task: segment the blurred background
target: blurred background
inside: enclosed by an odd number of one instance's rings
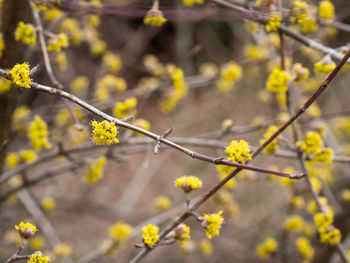
[[[225,147],[233,140],[246,140],[252,148],[258,146],[269,124],[281,125],[289,115],[283,99],[265,90],[266,81],[273,68],[280,64],[278,33],[266,33],[263,25],[250,23],[241,15],[207,1],[203,5],[186,6],[180,1],[160,1],[159,8],[168,21],[159,28],[146,25],[143,20],[153,1],[63,1],[57,6],[36,7],[44,29],[47,43],[56,34],[65,33],[69,40],[69,46],[48,53],[55,77],[63,84],[64,89],[109,114],[115,115],[116,103],[134,97],[138,103],[133,106],[124,104],[126,116],[134,115],[133,123],[161,135],[172,126],[174,130],[168,138],[197,152],[213,156],[225,156]],[[156,224],[162,229],[185,210],[183,192],[174,186],[175,179],[184,175],[195,175],[203,181],[203,188],[192,193],[193,200],[214,186],[221,176],[214,165],[197,160],[164,145],[160,146],[158,154],[153,153],[156,142],[119,127],[118,137],[120,143],[109,146],[95,145],[91,140],[91,121],[102,119],[75,105],[71,105],[83,129],[78,129],[69,113],[67,106],[61,98],[30,89],[12,87],[0,93],[1,146],[0,207],[0,260],[4,261],[14,253],[20,239],[13,226],[27,220],[36,224],[39,230],[25,248],[24,255],[39,250],[53,258],[55,262],[128,262],[140,251],[133,244],[142,243],[141,228],[149,222]],[[286,247],[288,262],[304,262],[295,245],[297,237],[308,234],[315,251],[313,262],[338,262],[334,247],[320,243],[308,207],[312,201],[305,179],[286,183],[275,176],[242,171],[235,180],[197,210],[199,214],[223,211],[225,222],[220,233],[208,242],[204,231],[194,217],[187,219],[185,223],[191,227],[191,240],[182,245],[160,246],[144,258],[144,262],[281,262],[280,251],[262,260],[256,252],[256,246],[268,237],[274,238]],[[350,186],[349,169],[350,116],[348,80],[348,65],[339,74],[329,88],[300,119],[298,126],[301,140],[310,131],[324,131],[324,143],[332,148],[338,161],[318,167],[320,195],[326,196],[335,213],[335,226],[341,230],[345,248],[350,248],[349,229],[349,198],[346,191]],[[29,1],[25,0],[4,0],[1,9],[1,30],[5,47],[0,63],[2,69],[10,69],[17,63],[28,62],[31,68],[39,64],[38,70],[31,76],[34,82],[50,86],[54,86],[46,70],[38,38],[33,46],[15,40],[14,36],[19,20],[37,27]],[[290,71],[294,63],[300,63],[310,71],[308,79],[294,85],[290,95],[293,107],[298,108],[317,88],[326,75],[314,73],[314,64],[324,59],[324,55],[286,37],[285,48],[286,69]],[[300,164],[294,156],[292,131],[289,127],[284,133],[279,151],[271,155],[262,154],[253,161],[253,165],[275,170],[300,171]],[[22,159],[14,164],[7,157],[12,153],[19,155],[21,150],[32,148],[27,131],[35,115],[39,115],[47,124],[51,148],[37,152],[37,160],[28,164]],[[345,30],[319,22],[318,30],[305,36],[333,48],[339,48],[349,42],[349,27]],[[134,227],[133,235],[123,246],[111,250],[109,229],[116,221],[123,221]],[[230,60],[241,66],[242,76],[226,91],[221,91],[217,84],[221,77],[220,73]],[[169,68],[170,64],[182,70],[187,93],[170,107],[169,98],[174,87]],[[92,183],[84,177],[91,164],[102,155],[107,158],[102,178]],[[334,0],[336,20],[346,24],[350,23],[350,6],[347,0]],[[304,228],[297,233],[284,230],[285,218],[298,214],[304,219]],[[244,8],[256,8],[255,1],[230,1]],[[302,197],[304,203],[297,207],[291,205],[290,200],[296,195]],[[171,207],[159,201],[158,196],[166,196],[171,202]],[[62,243],[67,245],[61,254],[52,248]],[[282,5],[287,11],[291,9],[291,1],[282,1]],[[311,9],[318,6],[318,1],[307,1]],[[297,31],[287,18],[285,23]]]

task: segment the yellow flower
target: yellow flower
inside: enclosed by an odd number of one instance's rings
[[[71,254],[72,250],[72,249],[69,245],[61,243],[61,244],[56,245],[53,249],[53,252],[56,257],[62,259],[67,257]]]
[[[79,92],[85,90],[88,86],[90,82],[89,78],[85,76],[81,75],[82,76],[77,76],[72,82],[70,86],[71,90],[75,92]]]
[[[169,233],[169,237],[173,237],[174,239],[179,241],[181,245],[184,245],[186,242],[186,240],[190,239],[190,227],[183,223],[174,228],[173,232],[170,235]]]
[[[229,61],[229,62],[225,64],[221,67],[220,74],[220,78],[216,84],[216,88],[221,92],[225,92],[229,91],[234,87],[235,83],[241,79],[242,77],[242,69],[238,64],[233,61]]]
[[[277,250],[278,245],[275,239],[270,237],[264,240],[264,242],[257,245],[256,250],[257,254],[263,259],[267,258],[269,256]]]
[[[28,149],[26,150],[21,150],[20,153],[21,157],[25,163],[29,163],[33,162],[37,159],[37,155],[35,151]]]
[[[323,142],[318,132],[308,132],[306,135],[305,140],[302,142],[301,147],[302,151],[307,154],[315,154],[320,152],[323,146]]]
[[[84,176],[84,181],[87,183],[95,183],[103,177],[103,170],[106,163],[106,158],[103,156],[91,162],[86,169]]]
[[[318,29],[318,25],[315,19],[315,18],[309,16],[304,19],[300,21],[300,25],[302,33],[304,33],[304,34],[316,32]]]
[[[157,6],[154,6],[153,8],[148,11],[144,19],[144,23],[147,25],[158,27],[162,26],[167,20],[168,19],[164,18],[162,11],[159,10]]]
[[[334,230],[330,230],[323,232],[320,233],[320,241],[324,243],[332,245],[339,244],[341,240],[342,235],[341,234],[340,230],[336,228],[332,229]]]
[[[159,235],[158,234],[159,230],[158,227],[151,224],[146,225],[148,226],[143,227],[142,231],[143,243],[152,248],[156,245],[159,239]]]
[[[296,245],[298,249],[300,255],[305,259],[310,260],[313,258],[314,254],[314,250],[310,243],[310,242],[307,238],[303,237],[299,237],[296,241]]]
[[[303,220],[300,216],[296,215],[292,216],[291,216],[286,219],[284,224],[284,228],[292,232],[300,232],[303,228],[304,221]]]
[[[245,56],[249,59],[256,60],[260,60],[267,59],[269,56],[269,52],[268,48],[262,46],[250,44],[249,44],[244,47],[244,52]]]
[[[79,26],[79,22],[77,19],[69,18],[64,18],[60,26],[60,30],[68,35],[68,36],[72,43],[77,45],[81,43],[83,34]]]
[[[17,26],[15,33],[15,40],[18,41],[22,41],[22,42],[31,46],[33,46],[36,42],[36,32],[34,26],[30,24],[25,24],[24,22],[20,21]]]
[[[15,86],[20,87],[30,88],[31,79],[30,76],[30,69],[28,63],[24,63],[20,64],[17,64],[13,67],[9,73],[12,81]]]
[[[27,239],[31,237],[35,234],[37,230],[36,226],[28,222],[27,223],[23,223],[22,220],[19,225],[15,225],[15,229],[17,230],[22,238]]]
[[[168,197],[164,195],[162,195],[157,197],[156,196],[154,203],[157,210],[157,211],[162,212],[169,210],[171,208],[172,204]]]
[[[136,115],[137,99],[134,97],[132,97],[127,99],[123,102],[116,102],[115,106],[113,110],[113,114],[116,118],[121,119],[122,119],[131,115],[135,116]]]
[[[56,200],[51,197],[47,196],[43,198],[42,197],[41,203],[41,207],[46,211],[50,211],[54,209],[55,209],[56,205]]]
[[[117,73],[121,68],[122,64],[121,57],[118,55],[111,52],[106,52],[108,53],[104,54],[102,59],[103,63],[108,70],[114,73]]]
[[[13,168],[17,166],[18,165],[20,160],[18,154],[13,152],[12,153],[8,153],[6,157],[6,164],[9,168]]]
[[[266,148],[265,146],[264,153],[267,154],[272,154],[277,150],[279,146],[278,145],[278,140],[276,137]],[[260,144],[264,143],[265,141],[266,140],[272,136],[270,135],[272,135],[278,130],[277,126],[272,125],[268,127],[268,129],[264,135],[262,136],[265,138],[260,140]]]
[[[117,143],[120,141],[116,138],[117,134],[117,128],[113,122],[109,122],[105,120],[101,122],[94,121],[93,120],[91,124],[93,128],[92,137],[93,135],[93,141],[98,145],[109,145],[113,143]]]
[[[295,63],[293,66],[292,71],[292,75],[293,73],[295,83],[299,83],[302,80],[306,80],[307,78],[308,80],[309,72],[308,68],[304,67],[303,67],[301,63]]]
[[[203,2],[203,0],[182,0],[183,4],[186,6],[192,6],[194,4],[202,4]]]
[[[181,177],[176,179],[175,184],[175,186],[179,188],[184,190],[185,192],[189,192],[191,191],[202,187],[202,182],[198,177],[192,176],[183,176]]]
[[[308,15],[308,6],[306,2],[297,0],[298,1],[294,1],[293,6],[291,20],[293,22],[302,23],[302,22]]]
[[[333,214],[330,212],[329,212],[326,214],[319,213],[315,214],[314,218],[314,222],[316,226],[320,233],[321,232],[325,232],[329,226],[333,223]]]
[[[224,221],[223,217],[221,216],[222,212],[222,211],[217,212],[219,213],[208,214],[204,214],[203,218],[205,219],[202,222],[202,226],[205,230],[207,236],[210,240],[214,235],[219,235],[219,232]]]
[[[131,234],[133,230],[132,226],[122,221],[117,221],[109,230],[109,236],[115,240],[120,241],[124,241],[128,239]]]
[[[325,62],[327,61],[320,61],[316,63],[315,64],[314,66],[315,74],[319,74],[322,73],[327,74],[335,69],[336,65],[333,61]]]
[[[64,48],[68,47],[69,43],[68,44],[68,39],[65,33],[61,33],[49,39],[48,44],[47,50],[49,51],[53,51],[60,52],[62,48]]]
[[[250,150],[249,145],[246,141],[242,140],[238,141],[233,140],[226,148],[226,152],[228,156],[228,160],[229,160],[236,163],[243,163],[247,160],[251,160]]]
[[[28,263],[48,263],[50,262],[50,258],[46,256],[43,256],[39,254],[33,254],[27,262]]]
[[[211,242],[207,239],[203,239],[200,243],[200,248],[202,253],[207,256],[211,254],[212,254],[213,250],[213,248]]]
[[[269,77],[266,83],[266,88],[268,91],[275,92],[283,92],[287,91],[288,87],[287,85],[291,77],[286,71],[282,70],[278,67],[276,67],[272,72]]]
[[[334,6],[331,2],[331,1],[326,0],[322,0],[319,5],[319,16],[321,19],[330,20],[330,21],[334,20],[335,13],[334,10]]]
[[[44,15],[44,19],[48,21],[53,21],[57,19],[64,14],[63,13],[61,10],[60,10],[54,7],[50,7],[49,9],[45,10]]]
[[[329,147],[321,151],[316,154],[315,155],[312,160],[313,161],[317,163],[330,163],[332,161],[333,155],[333,150]]]
[[[51,148],[51,144],[48,140],[48,135],[47,124],[43,121],[39,115],[35,115],[34,120],[32,121],[28,130],[28,137],[30,138],[32,147],[37,151],[39,151],[43,148],[47,148],[47,149]]]
[[[267,20],[267,25],[265,27],[266,31],[270,32],[271,31],[277,31],[277,30],[280,25],[282,21],[282,20],[281,16],[279,12],[273,12],[270,17],[268,21]]]

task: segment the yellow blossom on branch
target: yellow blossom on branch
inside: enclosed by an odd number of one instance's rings
[[[162,212],[169,210],[171,208],[172,204],[168,197],[164,195],[163,195],[156,197],[154,202],[155,208],[156,206],[157,211]]]
[[[131,115],[135,116],[136,115],[137,99],[134,97],[132,97],[127,99],[123,102],[116,102],[115,106],[113,110],[113,114],[116,118],[121,119],[127,117]]]
[[[296,245],[300,255],[305,259],[310,260],[313,258],[314,254],[314,250],[310,243],[310,242],[307,238],[303,237],[299,237],[296,241]]]
[[[8,153],[5,160],[6,162],[6,166],[7,164],[8,168],[13,168],[17,166],[19,164],[20,160],[20,159],[17,153],[11,152],[12,153]]]
[[[183,176],[181,177],[176,179],[175,184],[175,186],[179,188],[184,190],[186,192],[191,192],[191,191],[202,187],[202,182],[198,177],[192,176]]]
[[[30,75],[30,69],[28,63],[24,63],[20,64],[17,64],[13,67],[9,73],[10,75],[11,80],[15,86],[20,87],[30,88],[30,84],[31,80]]]
[[[28,222],[24,224],[22,220],[19,224],[20,225],[15,225],[15,229],[17,230],[21,237],[27,239],[31,237],[35,234],[37,230],[36,226]]]
[[[219,213],[208,214],[204,214],[202,224],[202,226],[205,230],[207,236],[210,240],[214,235],[219,235],[219,232],[224,222],[224,220],[222,216],[221,217],[222,211],[217,212]]]
[[[256,250],[257,254],[263,259],[267,258],[268,257],[277,250],[278,245],[275,239],[270,237],[264,240],[264,242],[257,245]]]
[[[45,256],[43,256],[40,254],[33,254],[27,262],[28,263],[49,263],[51,261],[49,257]]]
[[[56,200],[49,196],[45,196],[47,197],[42,198],[41,203],[41,207],[46,211],[50,211],[55,209],[56,205]]]
[[[277,30],[280,25],[282,21],[282,20],[281,16],[279,12],[273,12],[270,16],[269,20],[268,20],[266,25],[265,27],[266,31],[270,32],[271,31],[277,31]]]
[[[48,44],[47,50],[49,51],[53,51],[60,52],[62,48],[64,48],[68,47],[69,43],[68,44],[68,39],[65,33],[61,33],[49,39]]]
[[[72,250],[72,249],[69,245],[62,243],[57,245],[53,248],[53,252],[56,257],[60,259],[66,258],[71,254]]]
[[[246,141],[242,140],[238,141],[233,140],[226,148],[226,152],[228,156],[228,160],[229,160],[236,163],[243,163],[247,160],[251,160],[250,149],[249,145]]]
[[[287,85],[291,77],[286,71],[282,70],[278,67],[276,67],[272,72],[269,77],[266,84],[266,88],[268,91],[275,92],[283,92],[287,91],[288,87]]]
[[[334,6],[331,1],[327,0],[321,0],[319,4],[319,17],[322,19],[332,21],[334,20],[335,13],[334,10]]]
[[[105,120],[101,122],[93,121],[92,120],[91,124],[93,128],[92,136],[93,142],[94,142],[98,145],[109,145],[113,143],[117,143],[120,141],[116,138],[117,134],[117,128],[113,122],[109,122]]]
[[[303,219],[299,216],[297,215],[293,215],[295,216],[291,216],[286,219],[284,224],[284,228],[292,232],[300,232],[303,228],[304,223]]]
[[[173,237],[174,239],[179,241],[181,245],[184,245],[186,242],[186,240],[190,239],[190,227],[183,223],[174,228],[173,232],[170,235],[169,233],[169,237]]]
[[[278,145],[278,138],[275,138],[270,144],[265,147],[264,152],[266,154],[272,154],[277,150],[279,146]],[[264,138],[260,140],[260,144],[264,143],[265,141],[266,140],[271,137],[271,135],[275,133],[278,129],[277,126],[271,125],[263,136]]]
[[[146,225],[148,226],[143,227],[142,232],[143,243],[152,248],[153,247],[156,245],[159,239],[159,235],[158,234],[159,230],[157,226],[150,224]]]
[[[333,61],[318,61],[320,62],[316,62],[314,66],[315,74],[319,74],[322,73],[327,74],[335,69],[336,65]]]
[[[144,23],[147,25],[158,27],[162,26],[167,20],[163,15],[163,12],[159,10],[157,1],[155,1],[153,6],[147,13],[144,19]]]
[[[328,230],[320,233],[320,241],[324,243],[332,245],[339,244],[341,241],[342,236],[340,230],[336,228],[334,228],[334,226],[332,230]]]
[[[305,139],[301,144],[301,148],[304,153],[309,154],[315,154],[320,152],[323,146],[323,142],[318,132],[308,132]]]

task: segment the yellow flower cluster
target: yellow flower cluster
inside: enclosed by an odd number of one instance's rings
[[[315,19],[315,18],[309,16],[307,17],[301,21],[300,25],[302,33],[304,33],[304,34],[316,32],[318,29],[318,25]]]
[[[246,141],[242,140],[238,141],[233,140],[226,148],[226,152],[228,156],[228,160],[229,160],[236,163],[245,163],[246,160],[251,160],[250,150],[249,145]]]
[[[105,101],[109,96],[110,91],[114,91],[119,92],[126,90],[127,86],[126,82],[123,78],[117,77],[111,74],[108,74],[98,79],[97,84],[96,91],[97,99],[100,101]]]
[[[200,243],[200,248],[203,254],[207,256],[211,254],[212,254],[213,250],[213,247],[211,243],[208,239],[203,239]]]
[[[44,15],[44,19],[48,21],[53,21],[57,19],[64,14],[63,13],[61,10],[60,10],[54,7],[52,7],[50,6],[46,11],[45,9]]]
[[[210,240],[212,237],[213,236],[218,235],[224,221],[223,217],[221,216],[222,212],[222,211],[217,212],[219,213],[208,214],[204,214],[202,224],[202,226],[205,230],[207,236]]]
[[[123,102],[116,102],[115,106],[113,110],[113,114],[116,118],[121,119],[122,119],[131,115],[134,116],[136,115],[137,99],[134,97],[132,97],[127,99]]]
[[[133,230],[132,226],[122,221],[117,221],[109,230],[109,236],[115,240],[118,241],[126,241],[129,237],[131,234]]]
[[[109,122],[105,120],[101,122],[93,121],[92,120],[91,124],[93,128],[92,137],[93,141],[98,145],[109,145],[113,143],[117,143],[120,141],[116,138],[117,134],[117,128],[113,122]]]
[[[186,6],[191,6],[195,4],[202,4],[203,2],[203,0],[182,0],[183,4]]]
[[[17,64],[13,67],[9,73],[12,81],[15,86],[20,87],[30,88],[31,79],[30,76],[30,69],[28,63],[24,63],[20,64]]]
[[[19,224],[20,225],[15,225],[15,228],[18,232],[22,238],[27,239],[31,237],[35,234],[37,230],[36,226],[28,222],[24,224],[22,220]]]
[[[326,62],[324,61],[319,61],[314,64],[314,68],[315,74],[319,74],[322,73],[327,74],[335,69],[336,65],[333,61]]]
[[[3,53],[3,52],[5,49],[5,45],[3,37],[3,35],[4,34],[0,33],[0,59],[2,57]]]
[[[296,245],[299,253],[303,259],[310,260],[314,257],[314,250],[310,243],[310,241],[305,237],[299,237],[296,241]]]
[[[333,219],[333,213],[331,212],[326,213],[328,214],[317,213],[314,217],[314,222],[320,234],[320,241],[324,243],[330,244],[332,245],[340,243],[341,239],[341,233],[338,229],[333,226],[332,227]]]
[[[105,52],[107,53],[103,55],[102,60],[104,65],[110,72],[115,73],[116,73],[121,69],[122,65],[122,61],[120,56],[111,52]]]
[[[175,183],[175,187],[177,187],[184,190],[186,192],[191,192],[191,191],[202,187],[202,182],[198,177],[192,176],[183,176],[181,177],[176,179]]]
[[[271,31],[277,31],[277,30],[280,25],[282,21],[282,20],[281,16],[279,12],[273,12],[270,16],[269,20],[268,20],[266,25],[265,27],[266,31],[270,32]]]
[[[321,151],[315,154],[312,160],[313,162],[318,163],[328,163],[332,162],[333,155],[333,151],[332,149],[328,147]]]
[[[323,146],[323,142],[318,132],[308,132],[304,140],[301,145],[301,148],[304,153],[312,155],[321,152]]]
[[[270,237],[268,238],[266,238],[263,243],[258,244],[256,248],[256,251],[260,258],[264,259],[268,257],[277,250],[278,245],[275,239]]]
[[[334,20],[335,14],[334,10],[334,6],[332,2],[328,0],[321,0],[319,4],[319,17],[322,19],[331,21]]]
[[[85,90],[88,86],[90,82],[88,77],[81,75],[82,76],[77,76],[72,82],[70,86],[71,90],[75,92],[79,92]]]
[[[24,22],[20,21],[17,26],[15,33],[15,39],[16,41],[20,41],[31,46],[33,46],[36,42],[36,32],[34,26],[30,24],[25,24]]]
[[[242,78],[242,69],[238,64],[233,61],[229,61],[229,62],[223,65],[220,71],[220,78],[216,84],[216,88],[221,92],[226,92],[231,90],[234,86],[234,84]]]
[[[95,183],[103,177],[103,170],[107,160],[106,159],[104,156],[101,157],[89,163],[84,175],[84,181],[87,183]]]
[[[149,25],[157,27],[161,27],[167,20],[163,15],[162,11],[161,11],[156,7],[157,8],[153,8],[148,11],[144,19],[144,23],[147,25]]]
[[[160,103],[161,110],[164,112],[168,113],[174,110],[178,102],[187,94],[188,88],[184,78],[184,74],[181,68],[178,68],[172,65],[171,65],[167,67],[167,70],[171,78],[173,85],[173,89],[167,94],[166,95]]]
[[[267,154],[272,154],[277,150],[279,146],[278,145],[278,138],[275,138],[266,148],[265,146],[264,153]],[[270,126],[269,126],[267,131],[266,132],[263,136],[264,138],[260,140],[260,144],[265,143],[263,142],[272,136],[270,135],[272,135],[278,130],[277,126],[272,125]]]
[[[46,122],[42,120],[40,116],[39,115],[35,115],[33,120],[30,125],[28,131],[28,137],[30,138],[31,142],[31,146],[32,146],[34,150],[39,151],[43,148],[51,149],[51,145],[48,139],[48,131]]]
[[[37,159],[37,155],[34,151],[29,149],[24,149],[26,150],[21,150],[19,154],[14,152],[10,153],[6,156],[6,163],[9,168],[12,168],[18,165],[20,161],[22,161],[26,163],[30,163],[35,161]]]
[[[68,39],[65,33],[61,33],[57,35],[54,35],[56,36],[50,38],[48,42],[48,46],[47,49],[49,52],[52,51],[60,52],[62,48],[64,48],[68,47],[69,43],[68,44]]]
[[[76,45],[80,44],[82,40],[83,35],[82,31],[79,26],[79,22],[77,19],[71,18],[64,18],[60,26],[60,30],[65,33],[66,33],[71,42],[72,43]]]
[[[269,56],[269,51],[267,47],[257,45],[249,44],[244,47],[244,53],[247,58],[253,60],[260,60],[267,59]]]
[[[143,57],[143,62],[144,66],[148,72],[149,72],[153,75],[158,77],[164,75],[166,69],[165,68],[160,62],[156,56],[149,54],[148,54]]]
[[[297,0],[298,1],[294,1],[292,11],[291,21],[293,22],[302,23],[302,22],[308,15],[308,6],[306,2]]]
[[[278,67],[276,67],[272,72],[269,77],[266,84],[266,88],[268,91],[275,92],[279,92],[279,93],[287,91],[288,87],[287,85],[291,78],[291,76],[286,71],[282,70]]]
[[[284,224],[284,228],[292,232],[298,232],[302,231],[304,225],[304,221],[303,220],[300,216],[296,215],[292,216],[291,216],[286,219]]]
[[[50,262],[50,258],[46,256],[42,256],[41,254],[33,254],[29,259],[27,262],[28,263],[48,263]]]
[[[190,227],[183,223],[174,228],[173,233],[170,234],[169,237],[173,237],[174,239],[179,241],[181,245],[184,245],[186,242],[186,240],[190,239]]]
[[[143,227],[142,231],[143,243],[152,248],[153,247],[156,245],[159,239],[159,235],[158,234],[159,230],[158,227],[151,224],[146,225],[148,226]]]
[[[55,256],[56,257],[60,259],[66,258],[67,257],[71,254],[72,250],[72,249],[69,245],[62,243],[57,245],[53,248],[53,252]]]
[[[158,212],[163,212],[169,210],[171,208],[172,204],[168,197],[164,195],[162,195],[157,197],[156,197],[154,201],[154,204]]]
[[[46,211],[50,211],[55,209],[56,205],[56,200],[49,196],[45,196],[47,197],[42,198],[41,203],[40,203],[42,208]]]
[[[290,199],[290,204],[291,204],[293,208],[302,208],[304,206],[305,202],[303,198],[304,197],[298,196],[292,196]]]

